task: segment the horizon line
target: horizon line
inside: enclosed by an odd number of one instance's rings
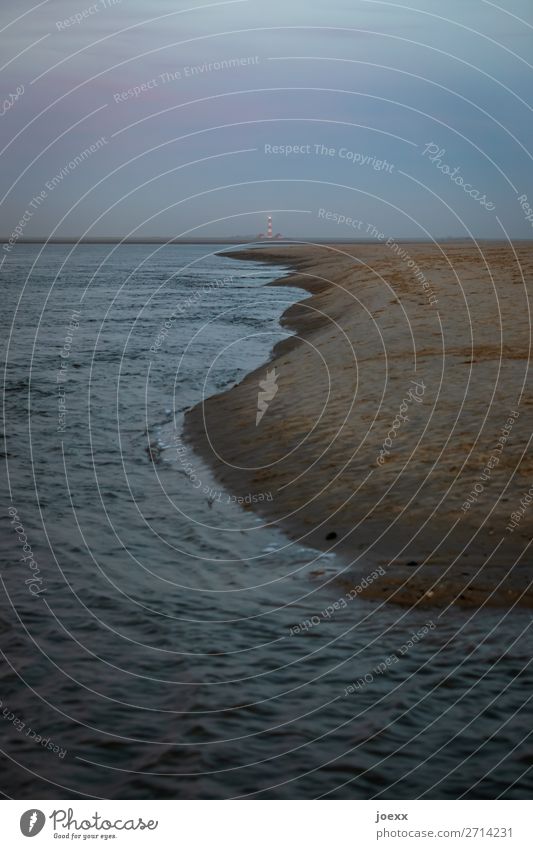
[[[349,244],[363,244],[386,245],[386,240],[349,238],[338,238],[318,236],[287,237],[276,239],[259,239],[249,236],[235,237],[225,237],[219,236],[196,238],[168,237],[153,236],[139,237],[101,236],[80,238],[76,237],[56,237],[50,238],[40,237],[19,239],[12,247],[21,244],[37,244],[41,245],[52,244],[251,244],[260,246],[296,243]],[[426,243],[459,241],[464,242],[471,242],[476,241],[502,243],[515,242],[533,242],[533,237],[511,237],[507,239],[501,237],[445,235],[432,238],[409,236],[387,236],[389,240],[401,243]],[[4,245],[9,244],[9,238],[0,237],[0,241]]]

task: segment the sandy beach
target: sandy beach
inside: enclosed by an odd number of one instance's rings
[[[291,274],[272,285],[298,287],[310,294],[284,312],[280,322],[288,337],[275,347],[270,363],[248,375],[239,385],[196,406],[186,416],[185,437],[213,469],[217,480],[234,495],[257,494],[244,508],[255,510],[268,521],[280,525],[291,539],[320,550],[337,552],[347,566],[342,582],[354,586],[380,565],[385,574],[365,588],[366,596],[403,604],[532,606],[530,541],[533,515],[533,464],[530,453],[532,398],[529,368],[531,325],[528,301],[532,294],[533,246],[530,242],[414,244],[382,243],[322,246],[271,244],[229,255],[290,266]],[[272,492],[272,500],[260,500],[263,492]]]

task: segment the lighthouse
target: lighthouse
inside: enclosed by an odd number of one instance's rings
[[[273,227],[272,216],[268,214],[267,221],[267,229],[266,236],[264,233],[260,233],[257,237],[257,240],[261,241],[268,240],[274,240],[283,239],[282,233],[276,233],[276,235],[273,234]]]

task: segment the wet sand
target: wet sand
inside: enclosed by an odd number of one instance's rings
[[[342,581],[352,587],[380,565],[386,573],[365,590],[365,596],[403,604],[532,606],[530,542],[533,516],[533,463],[530,449],[533,403],[530,363],[533,243],[387,244],[302,246],[275,244],[229,254],[234,257],[287,265],[294,271],[272,285],[301,287],[311,295],[285,311],[280,324],[290,335],[275,347],[271,362],[247,376],[239,385],[196,406],[186,415],[185,436],[200,455],[210,463],[219,482],[236,496],[257,495],[247,507],[282,527],[291,538],[320,550],[337,552],[349,566]],[[262,392],[262,416],[258,422],[258,392]],[[264,492],[272,492],[272,501],[259,499]]]

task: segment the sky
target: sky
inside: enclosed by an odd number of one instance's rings
[[[378,0],[236,0],[212,3],[162,0],[48,0],[37,4],[19,0],[2,0],[0,30],[3,40],[1,113],[0,234],[2,240],[27,238],[132,237],[249,237],[265,230],[267,214],[272,214],[275,231],[292,238],[375,238],[377,233],[396,238],[533,238],[532,126],[533,4],[528,0],[447,0],[413,0],[401,3]]]

